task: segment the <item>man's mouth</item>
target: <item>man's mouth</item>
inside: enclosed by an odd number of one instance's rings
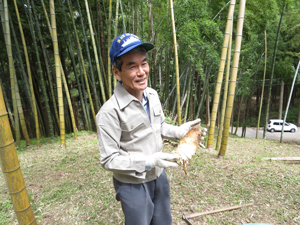
[[[145,83],[146,81],[146,79],[144,79],[140,80],[136,81],[136,82],[142,84],[140,83]]]

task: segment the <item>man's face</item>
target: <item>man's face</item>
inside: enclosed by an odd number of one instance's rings
[[[131,54],[126,54],[120,57],[123,63],[122,66],[122,71],[120,71],[114,67],[113,66],[113,71],[115,75],[118,80],[123,82],[124,88],[132,95],[136,97],[137,97],[140,101],[142,96],[143,90],[147,88],[148,77],[149,71],[149,66],[146,53],[135,53]]]

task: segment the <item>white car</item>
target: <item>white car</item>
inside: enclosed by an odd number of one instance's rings
[[[278,131],[282,131],[283,120],[277,119],[272,119],[270,120],[269,121],[267,126],[267,130],[271,132]],[[297,131],[297,126],[294,124],[285,122],[284,129],[284,131],[288,131],[292,132],[292,133]]]

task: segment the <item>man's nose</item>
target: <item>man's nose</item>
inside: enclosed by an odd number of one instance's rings
[[[139,65],[138,70],[137,72],[139,76],[146,74],[145,73],[145,72],[142,66],[140,66]]]

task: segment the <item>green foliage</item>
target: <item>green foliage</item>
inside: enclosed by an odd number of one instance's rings
[[[292,123],[297,124],[298,112],[299,111],[298,107],[290,107],[288,111],[287,118],[286,117],[286,122],[288,122]],[[284,118],[285,114],[285,109],[282,113],[282,118]]]
[[[79,92],[77,88],[74,88],[70,90],[70,95],[71,97],[75,97],[79,96]]]
[[[176,123],[177,122],[170,119],[172,118],[166,117],[166,122],[169,124],[175,125]]]
[[[210,101],[213,95],[215,82],[220,62],[220,55],[223,42],[229,7],[228,0],[175,0],[174,5],[174,12],[178,50],[180,75],[190,64],[195,70],[195,74],[192,97],[195,104],[194,109],[198,106],[202,91],[205,75],[211,66],[209,78],[209,97]],[[170,91],[163,89],[164,85],[168,87],[173,87],[175,82],[174,75],[175,65],[174,52],[169,53],[169,49],[173,49],[173,35],[170,14],[170,1],[152,1],[122,0],[123,15],[119,7],[118,26],[118,34],[123,33],[123,17],[127,32],[137,33],[145,41],[149,41],[155,44],[156,56],[152,58],[153,51],[149,52],[149,56],[151,68],[151,73],[154,73],[154,65],[156,65],[156,77],[155,86],[161,99],[166,99]],[[271,62],[279,20],[284,0],[252,0],[247,2],[245,14],[241,52],[238,73],[237,96],[250,94],[250,87],[255,80],[253,74],[257,70],[257,86],[261,87],[264,67],[264,60],[258,61],[265,51],[264,40],[264,31],[267,30],[268,52],[267,73],[265,78],[270,79],[271,69]],[[88,49],[92,53],[91,33],[89,29],[84,1],[80,1],[81,15],[76,1],[71,1],[73,14],[68,10],[67,1],[55,1],[56,18],[59,50],[65,72],[70,89],[70,96],[79,100],[79,86],[87,99],[86,85],[81,84],[82,69],[78,57],[77,44],[73,36],[74,30],[71,18],[75,19],[76,32],[79,38],[89,82],[94,81],[95,87],[92,91],[92,98],[95,99],[94,93],[99,93],[99,81],[96,71],[95,57],[91,56],[92,70],[95,71],[93,79],[89,69],[87,50],[84,44],[84,37],[80,19],[82,17],[87,37]],[[300,56],[299,51],[300,41],[299,23],[300,17],[300,1],[292,0],[286,0],[287,6],[282,25],[275,66],[273,93],[278,93],[278,84],[282,79],[289,86],[291,82]],[[108,2],[95,0],[90,0],[89,5],[92,18],[98,52],[98,56],[104,54],[102,71],[107,70],[108,32]],[[36,77],[37,66],[30,29],[24,9],[28,10],[28,6],[17,0],[24,34],[26,39],[37,101],[39,106],[43,107],[45,98],[40,94],[39,81]],[[50,69],[54,68],[54,57],[52,40],[48,28],[45,15],[40,1],[34,0],[35,4],[34,9],[38,16],[36,23],[40,24],[42,36],[49,56]],[[4,50],[0,56],[0,76],[3,82],[3,89],[7,92],[8,102],[11,102],[10,81],[7,77],[7,56]],[[22,43],[15,11],[13,1],[8,1],[8,6],[15,29],[19,46]],[[239,7],[239,1],[236,1],[234,17],[233,36],[233,45],[234,47]],[[174,91],[168,102],[166,109],[173,113],[174,96],[176,91]],[[153,7],[153,29],[150,25],[149,15],[151,3]],[[116,12],[116,1],[113,1],[112,14],[112,23],[114,24]],[[30,111],[28,100],[21,95],[25,110]],[[4,35],[0,35],[0,46],[5,49]],[[55,70],[52,72],[54,91],[56,96]],[[48,16],[50,16],[49,1],[44,0]],[[78,103],[78,117],[82,118],[82,106]],[[71,61],[70,51],[72,51],[75,59],[75,69]],[[165,75],[167,66],[169,66],[168,76],[170,74],[167,85]],[[300,80],[298,75],[295,90],[299,90]],[[25,85],[20,85],[21,93],[26,93]],[[67,36],[67,25],[70,32],[70,44]],[[63,8],[67,16],[66,24],[62,12]],[[181,92],[185,79],[180,79]],[[105,91],[107,92],[107,77],[105,77]],[[41,118],[46,125],[48,118]],[[75,71],[79,78],[79,84],[75,77]],[[46,62],[41,62],[44,70]],[[42,47],[37,39],[38,48]],[[160,80],[158,80],[158,71],[160,71]],[[102,39],[104,50],[100,45]],[[99,26],[102,18],[103,26]],[[47,86],[49,98],[51,94]],[[114,34],[114,25],[111,33]],[[12,41],[13,47],[17,44]],[[19,72],[17,76],[20,81]],[[31,130],[35,130],[32,125]],[[299,96],[298,92],[295,97]]]
[[[0,201],[0,206],[1,210],[0,217],[1,224],[7,224],[8,220],[6,219],[9,219],[11,217],[10,212],[12,209],[12,207],[13,209],[12,204],[10,200],[5,202]]]

